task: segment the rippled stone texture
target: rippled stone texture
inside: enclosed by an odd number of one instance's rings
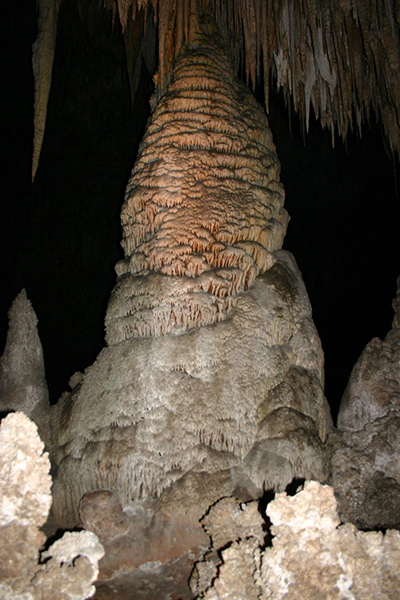
[[[237,294],[250,286],[258,275],[263,273],[274,264],[273,251],[281,248],[289,216],[283,207],[284,191],[279,179],[280,167],[265,113],[246,86],[234,77],[232,67],[218,35],[204,35],[199,33],[194,42],[180,54],[173,71],[172,81],[156,106],[141,145],[139,156],[128,184],[122,213],[124,260],[117,264],[118,282],[110,300],[106,320],[108,344],[114,344],[131,337],[161,335],[172,332],[177,333],[225,319],[234,305]]]
[[[266,512],[271,522],[272,546],[263,548],[262,537],[263,532],[259,515],[252,504],[238,507],[223,500],[211,509],[209,519],[212,549],[197,566],[191,581],[192,588],[198,598],[206,600],[234,600],[238,598],[253,600],[295,600],[299,598],[317,600],[328,598],[334,600],[391,600],[399,598],[400,575],[400,532],[391,530],[383,534],[379,532],[360,532],[351,524],[340,525],[333,488],[309,480],[293,498],[281,492],[268,504]],[[248,513],[252,518],[244,530],[238,529],[234,518],[241,508],[244,521]],[[225,533],[220,555],[218,549],[222,529]]]
[[[84,375],[71,380],[72,390],[53,407],[51,420],[57,443],[52,455],[57,476],[54,485],[54,513],[68,527],[79,523],[78,506],[83,495],[85,515],[99,533],[123,518],[111,499],[111,513],[102,515],[96,503],[110,500],[102,490],[110,490],[119,497],[124,515],[131,515],[127,531],[105,540],[106,555],[101,564],[101,594],[111,594],[115,573],[122,567],[128,575],[122,586],[139,598],[149,597],[149,581],[165,591],[158,597],[185,597],[179,584],[173,592],[171,580],[186,584],[194,561],[206,539],[199,520],[218,499],[231,495],[249,499],[262,495],[264,487],[282,490],[295,477],[325,479],[328,473],[323,443],[333,424],[323,392],[323,355],[304,284],[293,256],[280,249],[287,223],[277,157],[265,115],[243,84],[236,80],[216,34],[199,34],[178,59],[167,91],[158,101],[130,181],[122,214],[126,259],[117,265],[118,280],[106,312],[107,345]]]

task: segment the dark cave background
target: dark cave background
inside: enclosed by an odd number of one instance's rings
[[[63,0],[60,13],[52,85],[44,143],[35,182],[30,182],[33,132],[33,101],[32,46],[37,34],[35,0],[16,0],[0,8],[1,130],[1,203],[0,226],[1,251],[0,352],[4,346],[7,333],[7,313],[15,296],[25,287],[38,317],[51,402],[55,402],[68,385],[70,375],[91,365],[104,344],[104,314],[115,277],[113,266],[122,255],[119,215],[125,188],[150,111],[149,100],[152,89],[152,74],[142,60],[140,81],[132,107],[121,28],[117,22],[112,28],[111,15],[98,3],[90,3],[90,20],[80,17],[76,0]],[[281,94],[271,93],[269,118],[282,167],[281,178],[286,190],[286,205],[291,217],[284,247],[293,252],[304,277],[325,354],[326,393],[334,418],[351,370],[366,344],[374,337],[384,338],[390,328],[393,314],[390,304],[396,292],[396,279],[400,272],[400,211],[396,183],[399,174],[398,159],[391,160],[377,122],[364,126],[361,139],[353,133],[332,148],[331,135],[312,119],[309,133],[303,138],[298,118],[289,114]]]

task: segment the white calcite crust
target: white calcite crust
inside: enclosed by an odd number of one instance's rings
[[[32,421],[21,413],[11,413],[2,422],[0,429],[0,527],[6,526],[17,520],[20,525],[41,527],[46,521],[51,505],[51,490],[50,463],[48,453],[44,451],[44,446],[37,433],[37,427]]]
[[[51,492],[50,462],[34,423],[22,413],[12,413],[3,419],[0,428],[0,598],[10,600],[84,600],[90,597],[95,590],[93,583],[98,573],[98,562],[103,555],[104,551],[95,534],[86,531],[70,533],[66,533],[45,552],[40,555],[40,550],[45,541],[45,535],[38,529],[46,522],[52,501]]]
[[[286,251],[275,252],[276,264],[267,273],[259,277],[249,290],[238,295],[235,307],[227,319],[211,326],[197,328],[180,336],[173,335],[131,339],[104,349],[78,386],[53,408],[52,427],[58,438],[58,446],[52,454],[57,470],[54,492],[56,515],[70,527],[78,522],[77,508],[81,497],[90,490],[106,488],[116,490],[124,507],[132,501],[159,496],[165,489],[191,470],[217,473],[230,468],[232,476],[232,492],[237,484],[252,483],[262,494],[262,486],[284,489],[293,477],[315,477],[322,480],[327,476],[323,444],[331,425],[329,408],[323,394],[323,356],[319,339],[311,318],[311,309],[300,273],[292,256]]]
[[[340,600],[398,600],[400,596],[400,531],[389,530],[384,534],[377,532],[362,532],[350,524],[340,525],[333,488],[314,481],[306,481],[302,490],[292,497],[281,492],[267,507],[267,514],[272,523],[272,546],[262,549],[257,532],[258,516],[254,519],[253,531],[249,526],[247,534],[243,532],[238,540],[236,525],[229,525],[232,520],[232,510],[219,511],[219,520],[213,527],[231,529],[231,544],[225,542],[226,549],[222,551],[222,559],[213,571],[209,569],[210,576],[207,582],[205,565],[209,555],[196,568],[204,577],[191,582],[197,598],[208,600],[233,600],[240,598],[263,600],[298,600],[298,598]],[[218,549],[213,546],[215,554]]]

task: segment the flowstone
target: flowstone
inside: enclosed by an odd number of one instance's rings
[[[257,280],[249,290],[240,294],[229,318],[213,326],[194,329],[184,335],[133,339],[104,349],[79,385],[52,409],[52,428],[58,431],[58,445],[53,454],[57,475],[53,489],[56,516],[70,527],[77,523],[79,501],[87,491],[106,488],[116,490],[124,507],[131,502],[157,496],[189,472],[230,473],[230,491],[224,485],[225,493],[231,494],[238,486],[251,489],[253,494],[262,494],[262,486],[283,489],[295,477],[317,477],[322,480],[327,476],[323,444],[332,423],[322,389],[323,357],[317,333],[311,319],[311,310],[299,272],[291,255],[279,250],[275,266]]]

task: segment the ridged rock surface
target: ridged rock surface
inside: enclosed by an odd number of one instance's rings
[[[123,245],[126,259],[117,264],[118,282],[111,297],[106,318],[107,344],[115,344],[131,337],[161,335],[171,332],[178,333],[203,325],[218,322],[226,318],[235,303],[237,294],[250,286],[258,275],[269,269],[274,263],[273,251],[281,248],[288,220],[287,211],[283,208],[284,192],[279,179],[280,167],[265,114],[246,86],[234,78],[231,64],[217,35],[200,35],[178,58],[168,90],[158,102],[142,142],[138,158],[127,187],[125,203],[122,209]]]
[[[292,256],[284,251],[278,251],[274,268],[258,278],[248,291],[239,294],[229,318],[215,325],[194,329],[186,334],[134,339],[103,349],[93,366],[88,369],[82,381],[52,409],[52,429],[58,442],[53,458],[57,473],[54,489],[57,516],[66,520],[71,525],[77,522],[77,506],[84,493],[101,487],[117,490],[124,506],[131,501],[156,496],[190,470],[211,473],[227,470],[231,473],[231,490],[239,485],[256,487],[260,492],[263,485],[284,489],[294,476],[324,478],[326,474],[323,441],[331,427],[329,409],[323,394],[322,372],[323,356],[319,339],[311,318],[311,309],[299,271]]]
[[[341,404],[338,419],[338,431],[331,436],[329,443],[334,449],[332,457],[332,482],[338,497],[339,513],[342,519],[354,523],[359,527],[366,529],[394,527],[400,529],[400,319],[400,286],[393,304],[395,312],[392,328],[384,340],[374,338],[366,347],[353,370]]]
[[[4,418],[0,427],[0,598],[7,600],[21,599],[26,600],[84,600],[92,595],[96,589],[92,584],[98,573],[97,564],[104,552],[95,535],[89,531],[66,533],[44,552],[40,552],[46,540],[44,535],[39,529],[46,521],[51,505],[51,483],[49,458],[39,437],[36,425],[22,413],[13,413]]]
[[[73,390],[62,397],[50,414],[54,440],[52,456],[56,477],[53,490],[55,517],[67,527],[79,523],[78,506],[82,497],[81,518],[90,521],[95,531],[104,531],[100,507],[105,506],[111,525],[120,509],[104,490],[112,491],[128,518],[126,531],[105,538],[106,555],[100,566],[104,599],[115,586],[114,575],[121,566],[130,574],[125,586],[139,598],[148,598],[150,581],[158,582],[161,598],[169,598],[171,582],[183,581],[186,587],[192,564],[207,540],[199,520],[219,498],[233,495],[244,498],[259,497],[264,487],[282,490],[294,477],[326,479],[328,472],[323,442],[332,426],[328,405],[323,394],[323,355],[304,284],[292,255],[280,250],[287,223],[277,157],[265,115],[242,83],[235,80],[217,35],[198,35],[178,59],[169,87],[157,104],[128,187],[122,214],[126,259],[117,265],[118,280],[106,312],[107,346],[83,376],[72,379]],[[186,597],[177,583],[173,597]]]
[[[239,598],[250,600],[295,600],[299,598],[341,600],[398,600],[400,596],[400,532],[391,530],[383,534],[379,532],[360,532],[352,524],[340,525],[333,488],[310,481],[305,483],[304,489],[292,497],[280,493],[267,507],[267,514],[272,523],[271,531],[273,536],[271,547],[263,548],[263,530],[260,516],[253,504],[238,506],[230,505],[224,500],[211,509],[208,520],[212,543],[212,549],[196,567],[191,583],[197,598],[207,600],[235,600]],[[238,529],[236,515],[241,512],[247,527]],[[222,540],[222,552],[219,559],[218,546]],[[247,515],[253,513],[252,519],[249,524]]]
[[[0,361],[0,411],[21,411],[32,419],[38,425],[41,436],[47,442],[47,423],[49,408],[48,392],[45,374],[43,351],[37,328],[38,320],[34,310],[27,296],[26,291],[22,290],[14,300],[9,311],[9,326],[6,345]]]

